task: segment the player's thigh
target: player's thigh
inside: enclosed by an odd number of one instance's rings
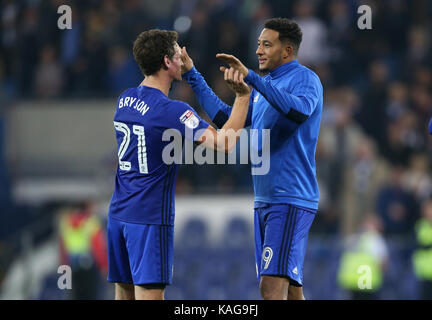
[[[173,251],[174,227],[165,225],[141,225],[136,224],[127,226],[126,233],[126,244],[128,248],[131,270],[134,285],[151,285],[164,286],[172,283]]]
[[[265,225],[263,219],[263,209],[261,208],[256,208],[254,211],[254,237],[255,251],[256,267],[256,271],[258,279],[259,282],[260,280],[261,260],[263,250],[264,236],[264,231]]]
[[[261,275],[271,275],[289,278],[291,285],[301,286],[303,278],[302,272],[303,270],[304,257],[306,252],[307,236],[311,225],[315,215],[310,211],[304,210],[291,205],[274,205],[268,213],[266,217],[266,223],[262,259]]]
[[[108,264],[108,275],[107,280],[113,283],[132,284],[132,279],[129,262],[129,255],[123,231],[126,223],[109,217],[107,225],[107,242]]]
[[[267,208],[263,211],[261,220],[262,236],[262,246],[260,260],[260,267],[259,271],[261,275],[276,276],[281,276],[282,274],[279,267],[283,254],[283,247],[281,244],[285,241],[287,225],[290,218],[284,207],[272,205],[271,207]]]
[[[290,280],[290,287],[303,287],[303,272],[307,246],[309,231],[315,217],[316,212],[295,207],[293,210],[294,214],[292,219],[293,221],[289,238],[289,241],[286,241],[285,250],[285,260],[282,260],[282,267],[283,265],[282,273],[288,276]]]

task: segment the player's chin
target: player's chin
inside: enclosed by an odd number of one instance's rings
[[[259,71],[265,73],[269,72],[269,69],[267,65],[265,64],[261,65],[259,65]]]

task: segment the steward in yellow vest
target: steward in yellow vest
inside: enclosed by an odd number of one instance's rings
[[[365,223],[365,230],[358,235],[352,236],[348,239],[348,245],[343,253],[341,257],[337,280],[340,287],[350,292],[352,299],[377,299],[376,293],[381,289],[383,281],[383,268],[387,259],[387,247],[383,238],[379,232],[378,222],[378,218],[374,217],[367,217]]]
[[[420,282],[421,292],[421,299],[432,300],[432,198],[422,204],[422,218],[415,224],[415,232],[417,247],[413,255],[413,266],[414,272]]]
[[[102,225],[98,217],[88,208],[70,210],[60,215],[59,220],[60,262],[63,265],[68,265],[72,271],[72,282],[71,299],[97,299],[98,281],[107,275],[107,253],[105,235]]]
[[[422,280],[432,281],[432,222],[428,221],[429,220],[423,218],[417,222],[415,230],[416,231],[417,247],[413,255],[413,261],[414,271],[417,277]]]

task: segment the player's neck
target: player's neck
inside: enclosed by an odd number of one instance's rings
[[[290,62],[291,62],[297,59],[295,56],[291,56],[289,57],[288,57],[284,59],[282,59],[281,63],[277,66],[273,69],[279,68],[278,67]]]
[[[169,77],[164,77],[164,76],[160,74],[155,74],[157,75],[146,76],[144,80],[142,81],[140,85],[144,85],[150,87],[155,88],[161,91],[167,96],[168,96],[172,81]]]

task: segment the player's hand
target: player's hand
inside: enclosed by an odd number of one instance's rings
[[[243,77],[247,76],[249,71],[239,59],[232,55],[224,54],[218,54],[217,53],[216,58],[223,60],[226,63],[232,68],[236,69],[237,70],[241,73]],[[225,71],[226,67],[220,67],[220,69],[223,73]]]
[[[250,94],[251,90],[249,86],[244,82],[243,78],[244,78],[240,71],[233,68],[225,68],[224,73],[224,79],[230,88],[235,92],[237,96],[245,96]]]
[[[193,61],[189,56],[186,50],[186,48],[184,45],[181,51],[182,53],[181,57],[183,64],[181,72],[183,74],[187,72],[192,69],[193,65],[194,67]]]

